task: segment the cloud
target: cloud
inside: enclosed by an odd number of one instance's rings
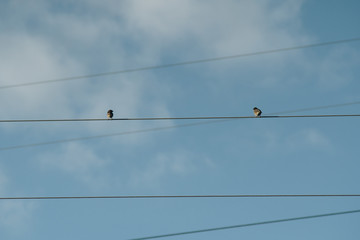
[[[129,1],[123,11],[116,13],[124,18],[123,24],[127,26],[126,31],[133,44],[137,46],[137,52],[144,59],[144,63],[148,62],[152,64],[156,61],[164,63],[232,55],[296,46],[315,42],[314,37],[310,36],[303,27],[301,19],[302,7],[305,1],[279,1],[275,2],[266,0],[258,1],[238,1],[234,0],[218,1],[211,0],[206,2],[187,0],[168,1],[164,0],[157,0],[152,2],[136,1]],[[201,76],[212,80],[211,84],[213,89],[218,89],[225,86],[230,87],[240,83],[267,89],[280,86],[285,83],[291,85],[294,81],[298,82],[303,81],[299,74],[294,74],[297,66],[302,66],[301,62],[312,62],[310,58],[306,56],[300,51],[293,51],[289,53],[284,53],[256,56],[227,61],[223,64],[219,62],[209,65],[205,64],[196,66],[196,73],[201,72]]]
[[[0,37],[0,72],[1,86],[75,76],[108,71],[114,65],[116,70],[124,66],[124,62],[129,60],[124,52],[128,47],[116,41],[119,30],[113,28],[122,24],[105,15],[94,16],[93,23],[89,24],[86,12],[76,16],[75,11],[69,17],[67,12],[57,12],[45,1],[37,1],[36,7],[22,8],[17,1],[9,5],[9,12],[16,12],[19,8],[23,13],[18,15],[23,21],[32,19],[33,25],[26,25],[18,26],[16,18],[10,17],[6,22],[11,28],[7,29]],[[148,81],[149,75],[132,74],[131,77],[123,76],[117,76],[75,81],[32,86],[2,90],[0,97],[1,104],[0,115],[7,119],[17,119],[76,118],[87,117],[101,118],[106,116],[106,111],[110,108],[114,109],[116,117],[124,116],[155,115],[160,114],[164,116],[169,114],[163,92],[168,97],[168,87],[161,84],[155,79]],[[87,133],[103,133],[110,129],[105,125],[84,124],[80,127],[72,127],[60,132]],[[3,128],[10,132],[22,130],[30,133],[39,131],[32,128],[24,127],[18,128],[10,124],[3,124]],[[55,133],[59,133],[58,129],[47,125],[47,130],[42,132],[42,137],[51,137]],[[157,91],[156,96],[150,94],[149,90]],[[142,128],[142,123],[138,122],[135,128]],[[133,140],[128,142],[135,143],[138,139]],[[39,20],[40,15],[43,19]]]
[[[327,137],[322,133],[318,130],[314,129],[307,129],[301,133],[305,142],[312,146],[317,147],[328,147],[330,143],[330,141],[328,137]]]
[[[39,159],[38,161],[44,170],[47,171],[54,170],[59,171],[70,177],[90,189],[95,190],[101,189],[105,188],[109,186],[109,178],[106,173],[109,169],[110,160],[101,157],[91,149],[79,143],[72,143],[66,145],[61,151],[55,152],[49,152],[40,154],[37,158]]]
[[[14,235],[23,235],[26,231],[30,229],[31,223],[34,216],[34,212],[37,207],[35,203],[31,203],[22,201],[7,201],[0,201],[0,228],[4,232],[9,232]]]
[[[30,228],[34,212],[37,207],[37,205],[33,203],[23,201],[5,200],[0,200],[0,232],[13,234],[14,235],[20,235],[27,231]],[[0,193],[2,197],[10,196],[10,189],[9,185],[11,184],[11,178],[5,175],[5,174],[0,168]]]
[[[191,175],[200,171],[204,168],[214,168],[215,164],[211,159],[207,157],[200,154],[194,153],[188,151],[182,150],[178,150],[171,152],[163,152],[159,153],[155,156],[153,158],[147,159],[147,163],[136,169],[131,173],[129,185],[136,188],[140,186],[151,187],[157,187],[161,186],[164,179],[168,179],[172,177],[179,178],[185,177]]]
[[[50,3],[46,1],[38,0],[32,6],[24,7],[19,0],[7,5],[7,23],[13,30],[5,30],[1,38],[0,77],[4,80],[3,84],[9,84],[51,79],[99,72],[130,67],[154,65],[166,59],[176,62],[201,56],[210,57],[272,48],[278,46],[291,45],[308,37],[301,35],[300,12],[303,1],[289,2],[281,2],[272,7],[269,1],[245,1],[240,3],[234,0],[229,0],[225,3],[212,0],[207,2],[184,0],[167,1],[163,0],[147,1],[126,1],[122,2],[107,0],[105,4],[99,4],[95,1],[79,1],[79,3]],[[29,91],[29,87],[10,90],[11,94],[2,95],[2,102],[10,103],[1,107],[0,114],[12,117],[35,116],[90,116],[106,112],[108,106],[118,106],[118,114],[130,115],[143,112],[148,109],[162,113],[169,113],[167,102],[172,95],[166,94],[174,83],[160,84],[155,75],[138,73],[130,75],[93,80],[74,81],[70,83],[35,86]],[[157,97],[148,94],[148,89],[157,90]],[[32,24],[20,24],[21,20]],[[149,78],[154,86],[150,87]],[[17,13],[15,18],[11,13]]]
[[[265,149],[268,151],[280,151],[283,153],[291,153],[301,151],[305,149],[312,150],[328,151],[331,147],[331,142],[328,136],[317,129],[311,128],[305,128],[292,132],[286,133],[282,133],[271,131],[267,131],[263,132],[262,136],[264,143]]]
[[[52,79],[58,76],[63,76],[64,72],[70,74],[82,68],[68,56],[64,56],[59,52],[45,40],[38,37],[20,33],[11,35],[4,34],[0,39],[1,52],[0,61],[0,77],[2,80],[2,86],[7,85]],[[30,87],[2,90],[1,99],[3,103],[0,112],[2,116],[15,117],[35,115],[47,117],[61,111],[62,114],[69,114],[70,103],[67,95],[72,93],[66,93],[66,87],[57,85],[57,86],[51,84],[34,88]],[[56,104],[56,112],[52,110]]]
[[[124,157],[118,158],[116,162],[108,159],[105,154],[101,157],[93,150],[82,144],[74,143],[66,146],[61,151],[53,152],[43,153],[38,156],[38,162],[44,171],[62,173],[66,178],[70,177],[71,179],[93,191],[97,192],[117,189],[126,190],[124,189],[132,190],[140,188],[151,188],[161,186],[164,179],[173,178],[182,178],[193,174],[202,171],[202,169],[211,169],[215,168],[215,163],[208,157],[204,155],[183,150],[179,150],[167,152],[162,152],[144,159],[140,163],[139,160],[135,163],[128,157]],[[109,170],[116,169],[115,174]]]
[[[268,47],[275,44],[279,46],[286,44],[292,44],[307,38],[298,36],[299,29],[301,31],[300,11],[303,1],[290,2],[284,1],[276,4],[276,7],[270,7],[270,1],[241,1],[229,0],[220,2],[212,0],[207,2],[186,0],[178,0],[169,2],[165,0],[150,1],[129,1],[127,10],[120,13],[126,15],[126,19],[129,31],[137,32],[140,39],[148,39],[144,44],[145,46],[150,44],[158,48],[171,47],[177,46],[191,48],[188,54],[194,53],[199,54],[199,49],[207,52],[221,54],[233,54],[241,51],[264,47]],[[181,53],[186,54],[186,51]]]
[[[296,151],[304,148],[313,149],[328,150],[331,145],[329,138],[323,133],[320,130],[311,128],[306,128],[308,129],[303,129],[290,135],[287,139],[286,142],[289,149],[292,149]]]

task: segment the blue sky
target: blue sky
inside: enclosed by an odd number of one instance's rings
[[[359,130],[357,118],[295,119],[245,119],[181,128],[10,150],[0,152],[0,196],[168,195],[211,194],[359,194]],[[240,1],[158,0],[112,0],[46,1],[2,0],[0,6],[0,86],[142,67],[261,51],[359,37],[360,3],[355,0]],[[5,89],[0,89],[0,119],[104,118],[108,109],[113,109],[116,117],[249,116],[255,105],[268,113],[359,101],[360,42],[342,44],[214,62],[70,81]],[[285,199],[117,199],[100,200],[0,201],[0,239],[127,239],[146,236],[349,210],[360,209],[359,199],[354,198],[289,198]],[[173,239],[360,239],[360,214],[348,215],[173,237]],[[0,123],[0,145],[4,147],[191,123],[195,121],[129,122]],[[360,114],[359,104],[305,112],[299,114]]]

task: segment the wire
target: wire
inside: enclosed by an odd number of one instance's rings
[[[352,39],[347,39],[311,44],[303,45],[292,47],[283,48],[261,51],[227,56],[210,58],[173,63],[168,64],[143,67],[128,69],[116,71],[93,74],[63,78],[48,80],[31,82],[0,86],[0,89],[4,89],[20,87],[36,85],[68,81],[83,79],[95,78],[105,76],[115,75],[133,72],[147,71],[150,70],[166,68],[195,64],[233,59],[243,57],[268,54],[280,52],[290,51],[294,50],[317,47],[330,45],[347,43],[351,42],[360,41],[360,38],[350,38]]]
[[[78,141],[96,139],[100,138],[113,137],[117,136],[134,134],[150,132],[165,130],[177,128],[187,127],[207,124],[216,123],[227,121],[230,121],[228,120],[215,120],[211,121],[199,122],[195,123],[183,124],[169,126],[152,128],[138,130],[121,132],[117,133],[105,134],[101,135],[89,136],[74,138],[64,139],[51,141],[34,143],[30,144],[19,145],[4,147],[0,147],[0,151],[19,149],[24,148],[40,146],[46,145],[57,144],[61,143]]]
[[[145,121],[152,120],[150,121],[159,120],[200,120],[223,119],[253,119],[276,118],[322,118],[345,117],[360,117],[360,114],[333,114],[329,115],[299,115],[277,116],[271,116],[267,115],[259,117],[253,116],[218,116],[196,117],[154,117],[132,118],[118,118],[108,119],[104,118],[96,119],[42,119],[33,119],[11,120],[0,120],[0,123],[13,123],[36,122],[77,122],[100,121]]]
[[[151,128],[124,132],[107,134],[93,136],[89,136],[74,138],[63,139],[51,141],[34,143],[29,144],[19,145],[4,147],[0,147],[0,151],[17,149],[47,145],[69,142],[87,140],[110,137],[133,134],[151,132],[164,130],[178,128],[194,126],[201,125],[231,121],[229,120],[214,120],[212,121],[205,121],[194,123],[174,125],[170,126]],[[329,108],[346,106],[351,105],[360,104],[360,101],[338,104],[321,106],[310,108],[303,108],[301,109],[284,111],[276,113],[271,113],[271,115],[276,114],[298,112],[316,110],[325,108]]]
[[[356,101],[354,102],[345,103],[339,104],[329,105],[314,107],[309,108],[305,108],[293,110],[288,110],[280,112],[272,113],[272,115],[285,114],[299,112],[310,111],[323,109],[332,108],[348,106],[353,105],[360,104],[360,101]]]
[[[228,226],[213,228],[212,228],[197,230],[182,232],[167,234],[152,236],[137,238],[129,239],[132,240],[141,240],[150,239],[161,238],[177,236],[181,235],[185,235],[201,233],[213,231],[226,230],[230,229],[247,227],[261,225],[278,223],[294,221],[310,219],[317,218],[334,216],[343,215],[347,214],[360,213],[360,208],[359,210],[355,210],[339,212],[335,212],[331,213],[314,215],[299,217],[290,218],[273,220],[267,221],[258,222],[243,224]]]
[[[360,194],[237,194],[237,195],[234,194],[230,195],[134,195],[112,196],[49,196],[27,197],[0,197],[0,200],[65,200],[74,199],[72,200],[79,199],[164,199],[187,198],[307,198],[342,197],[360,197]]]

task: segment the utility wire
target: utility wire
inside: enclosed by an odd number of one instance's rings
[[[44,145],[58,144],[68,142],[70,142],[88,140],[102,138],[119,136],[124,135],[128,135],[141,133],[152,132],[171,129],[178,128],[188,127],[207,124],[223,122],[229,120],[214,120],[212,121],[204,121],[195,123],[183,124],[169,126],[144,129],[139,130],[127,131],[116,133],[105,134],[101,135],[89,136],[74,138],[63,139],[51,141],[34,143],[4,147],[0,147],[0,151],[19,149],[31,147],[43,146]]]
[[[227,230],[236,228],[240,228],[253,226],[278,223],[286,222],[303,220],[310,219],[326,217],[334,216],[343,215],[347,214],[360,213],[360,208],[359,210],[355,210],[339,212],[335,212],[331,213],[314,215],[299,217],[290,218],[273,220],[267,221],[258,222],[243,224],[228,226],[221,227],[196,230],[182,232],[167,234],[151,236],[131,239],[129,240],[139,240],[152,239],[170,237],[184,235],[194,234],[207,232],[223,230]]]
[[[4,147],[0,147],[0,151],[17,149],[40,146],[45,145],[56,144],[68,142],[87,140],[101,138],[110,137],[133,134],[150,132],[178,128],[209,124],[222,122],[230,120],[214,120],[212,121],[205,121],[194,123],[176,125],[161,127],[151,128],[139,130],[129,131],[117,133],[105,134],[93,136],[88,136],[75,138],[71,138],[51,141],[34,143],[30,144],[19,145]],[[271,115],[278,114],[307,111],[316,110],[327,108],[342,107],[351,105],[360,104],[360,101],[338,104],[321,106],[309,108],[305,108],[285,111],[275,113],[271,113]]]
[[[205,120],[224,119],[222,120],[229,119],[257,119],[280,118],[323,118],[346,117],[360,117],[360,114],[331,114],[329,115],[298,115],[276,116],[271,116],[267,115],[259,117],[251,116],[211,116],[189,117],[153,117],[131,118],[118,118],[108,119],[104,118],[92,119],[88,118],[80,119],[33,119],[11,120],[0,120],[0,123],[21,123],[28,122],[26,123],[33,122],[77,122],[100,121],[139,121],[170,120]]]
[[[0,147],[0,151],[10,150],[41,146],[46,145],[57,144],[69,142],[88,140],[102,138],[111,137],[134,134],[150,132],[165,130],[170,129],[186,127],[201,125],[216,123],[224,122],[230,120],[214,120],[212,121],[205,121],[194,123],[174,125],[170,126],[151,128],[138,130],[107,134],[74,138],[63,139],[51,141],[42,142],[34,143],[4,147]],[[347,106],[351,105],[360,104],[360,101],[354,101],[356,102],[351,102],[339,104],[320,106],[310,108],[306,108],[291,110],[284,111],[275,113],[272,113],[269,115],[280,114],[307,111],[317,110],[326,108],[330,108]]]
[[[127,69],[116,71],[93,74],[63,78],[23,83],[7,85],[0,86],[0,89],[3,89],[20,87],[36,85],[52,83],[59,82],[70,81],[82,79],[96,78],[104,76],[116,75],[125,73],[145,71],[157,69],[167,68],[187,65],[219,61],[251,56],[268,54],[280,52],[290,51],[294,50],[317,47],[330,45],[347,43],[351,42],[360,41],[360,38],[352,38],[350,39],[345,39],[341,40],[324,42],[312,44],[302,45],[293,47],[281,48],[269,50],[234,55],[218,57],[202,59],[173,63],[160,65],[156,65],[152,66]]]
[[[354,101],[356,102],[351,102],[339,104],[328,105],[320,106],[316,107],[304,108],[293,110],[289,110],[273,113],[270,114],[272,115],[285,114],[299,112],[310,111],[324,109],[340,107],[348,106],[353,105],[360,104],[360,101]]]
[[[73,199],[71,200],[88,199],[175,199],[182,198],[180,199],[189,198],[318,198],[341,197],[360,197],[360,194],[241,194],[223,195],[216,194],[214,195],[138,195],[108,196],[48,196],[26,197],[0,197],[0,200],[68,200]]]

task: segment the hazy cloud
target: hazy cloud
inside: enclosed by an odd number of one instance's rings
[[[83,184],[89,188],[95,190],[107,187],[109,178],[107,176],[106,171],[110,162],[110,160],[103,158],[89,148],[84,145],[77,143],[72,143],[66,145],[61,151],[57,152],[50,152],[41,154],[38,158],[40,163],[45,171],[48,169],[55,169],[62,172]]]
[[[5,232],[14,235],[21,235],[29,229],[31,225],[33,214],[36,208],[36,204],[30,202],[20,201],[4,200],[0,200],[0,235],[1,237],[1,232]],[[0,168],[0,192],[1,196],[12,196],[8,194],[12,194],[9,187],[11,180],[8,176],[6,176],[4,172]]]
[[[36,208],[36,204],[28,202],[14,201],[0,201],[0,229],[5,232],[9,232],[13,235],[21,235],[25,233],[30,228],[33,216],[33,212],[34,212]]]
[[[211,159],[201,154],[193,153],[188,151],[180,150],[170,152],[163,152],[159,153],[153,158],[149,158],[147,162],[144,166],[140,167],[133,171],[130,177],[130,185],[134,187],[144,186],[147,187],[158,187],[162,185],[161,181],[172,177],[179,178],[183,177],[199,172],[203,169],[213,168],[215,164]]]
[[[324,133],[317,129],[309,128],[305,128],[293,132],[287,133],[281,133],[281,131],[276,132],[272,131],[267,131],[263,133],[263,138],[267,151],[280,151],[283,153],[289,153],[294,152],[301,151],[305,149],[317,149],[323,151],[327,151],[331,147],[331,143],[328,137]]]

